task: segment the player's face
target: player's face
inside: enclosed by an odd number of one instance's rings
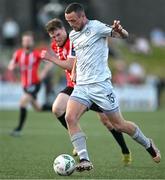
[[[66,14],[65,12],[65,18],[71,27],[76,31],[81,31],[84,26],[84,17],[85,17],[84,13],[80,13],[72,12],[70,14]]]
[[[67,33],[65,29],[66,28],[60,28],[62,29],[58,29],[53,31],[49,33],[49,36],[56,41],[56,42],[59,47],[63,46],[65,42],[67,37]]]
[[[32,36],[31,36],[26,35],[22,37],[22,44],[23,48],[28,49],[32,48],[34,45],[34,40]]]

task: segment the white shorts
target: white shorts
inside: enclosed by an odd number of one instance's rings
[[[119,111],[119,105],[118,100],[114,92],[114,90],[111,82],[109,79],[105,80],[106,81],[91,84],[83,85],[77,85],[74,87],[74,91],[72,93],[70,97],[70,99],[77,101],[80,103],[85,105],[89,110],[92,103],[93,103],[97,104],[102,111],[106,113],[109,113]]]

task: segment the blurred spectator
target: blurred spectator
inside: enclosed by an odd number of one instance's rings
[[[165,46],[165,34],[160,28],[156,28],[152,30],[150,34],[150,37],[152,44],[159,47],[160,46]]]
[[[3,23],[2,28],[2,35],[3,41],[5,46],[12,47],[14,47],[16,45],[18,36],[19,36],[20,29],[18,23],[13,19],[11,18],[9,18]]]
[[[114,38],[108,38],[109,53],[109,56],[113,57],[115,59],[119,59],[119,58],[121,55],[121,53],[118,47],[120,43],[119,41],[121,40],[117,40]]]
[[[134,62],[130,64],[128,69],[128,73],[129,77],[128,78],[128,82],[132,84],[139,84],[144,83],[145,79],[145,73],[144,69],[139,63],[135,62]]]
[[[4,68],[4,66],[0,61],[0,81],[3,81]]]
[[[159,78],[158,76],[154,75],[148,75],[146,79],[146,83],[154,86],[157,88],[157,92],[158,102],[158,106],[161,106],[161,102],[163,93],[165,89],[165,78]]]
[[[113,75],[113,83],[117,85],[122,86],[127,83],[128,78],[128,74],[126,69],[126,65],[124,61],[120,60],[116,60],[118,61],[115,61],[115,71]]]
[[[143,37],[138,37],[140,38],[136,38],[135,41],[135,42],[131,49],[132,49],[133,52],[137,53],[146,54],[146,55],[151,53],[151,50],[150,45],[147,39]]]
[[[126,84],[135,84],[133,85],[144,83],[145,79],[145,72],[142,66],[136,62],[130,64],[128,69],[124,61],[120,60],[117,60],[115,63],[115,71],[113,75],[113,83],[117,85],[122,86]]]
[[[18,82],[18,79],[14,73],[15,72],[8,71],[10,70],[5,69],[5,71],[2,77],[2,81],[14,82]]]

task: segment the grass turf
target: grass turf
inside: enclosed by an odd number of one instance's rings
[[[62,177],[55,174],[53,170],[52,165],[54,158],[60,154],[65,153],[71,154],[72,148],[67,132],[61,126],[53,117],[51,113],[38,113],[30,111],[28,115],[28,119],[22,137],[11,137],[9,133],[17,123],[18,111],[1,111],[0,114],[0,179],[55,179],[59,178],[72,179],[94,179],[98,178],[111,179],[111,178],[118,179],[160,179],[165,178],[165,162],[163,158],[160,164],[155,164],[150,157],[142,147],[134,142],[126,135],[125,135],[127,143],[131,150],[133,158],[133,164],[127,167],[124,167],[121,161],[121,151],[109,132],[100,123],[95,113],[91,112],[86,113],[81,120],[81,124],[88,137],[87,141],[90,157],[94,165],[94,171],[79,173],[76,172],[68,177]],[[132,120],[140,126],[147,136],[152,137],[160,149],[163,157],[165,154],[164,138],[165,120],[164,122],[165,113],[162,109],[160,111],[148,113],[147,112],[137,113],[124,113],[124,116],[128,119]]]

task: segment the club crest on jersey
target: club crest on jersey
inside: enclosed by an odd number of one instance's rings
[[[88,36],[92,33],[91,32],[89,28],[87,28],[86,32],[85,30],[85,35]]]

